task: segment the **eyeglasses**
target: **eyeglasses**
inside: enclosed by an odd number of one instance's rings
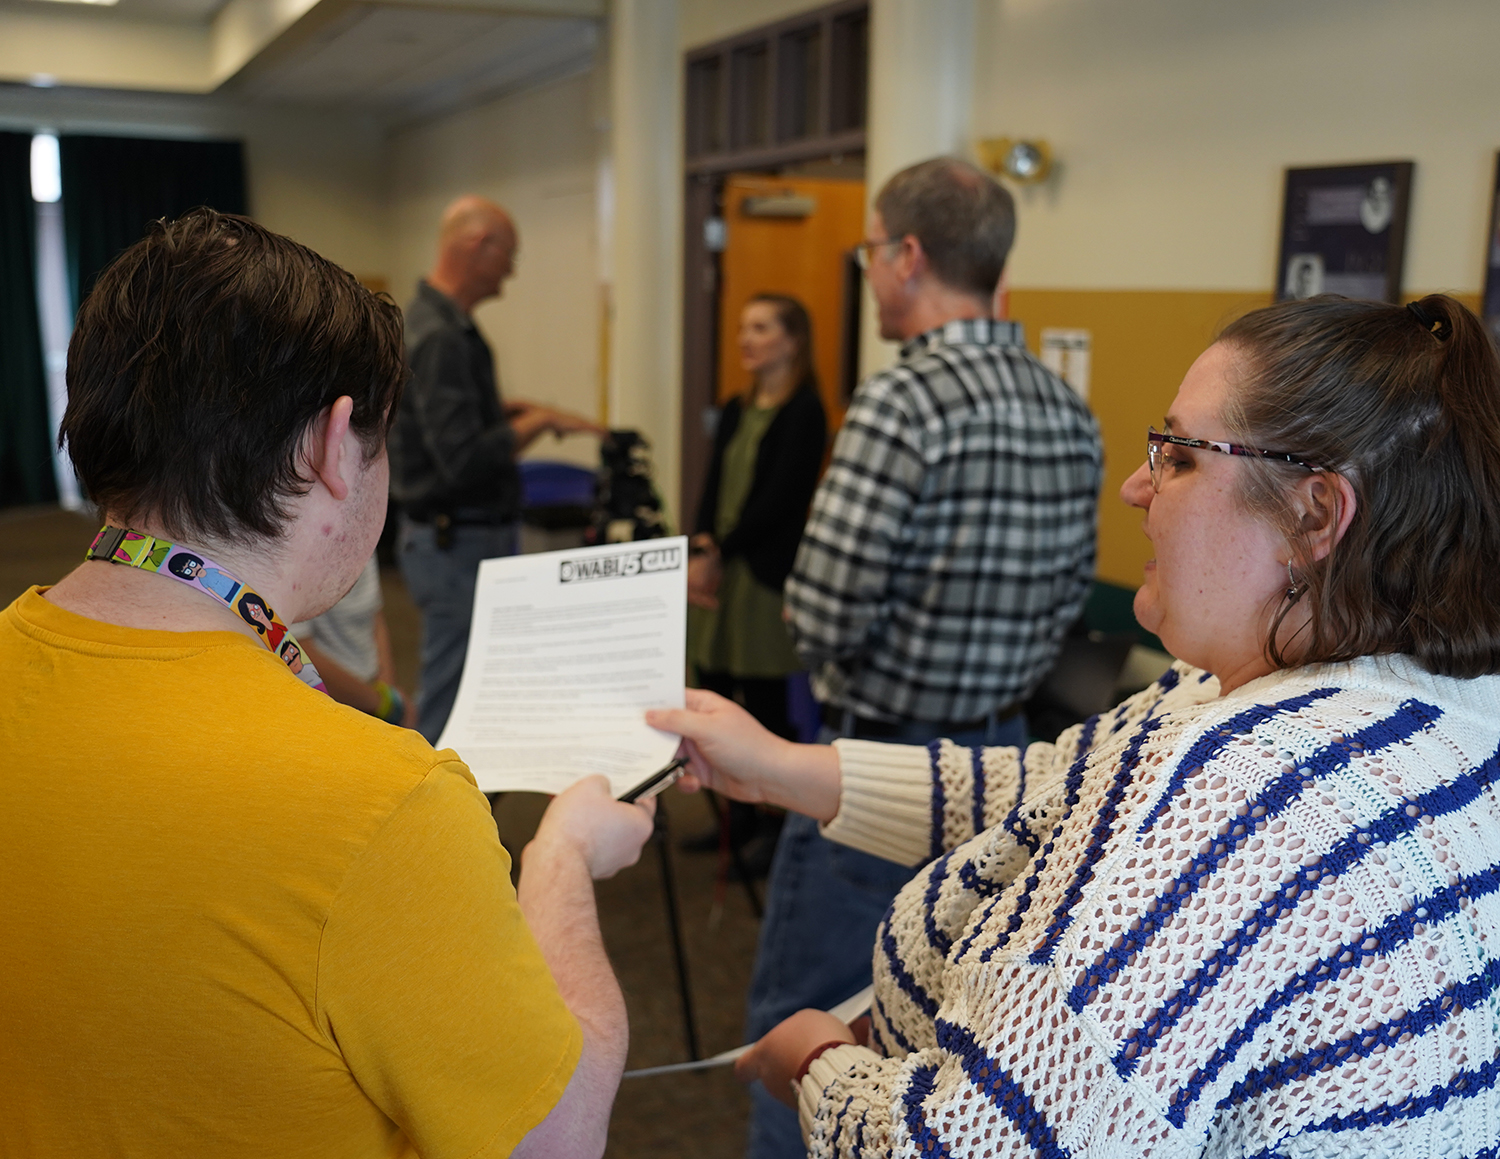
[[[903,239],[894,239],[889,238],[881,240],[869,240],[858,243],[852,250],[857,265],[863,271],[869,271],[872,251],[881,248],[901,244]]]
[[[1154,491],[1159,491],[1161,483],[1161,466],[1163,459],[1163,445],[1168,444],[1241,456],[1259,456],[1300,466],[1312,471],[1321,471],[1322,468],[1304,459],[1285,452],[1264,450],[1215,440],[1193,439],[1158,432],[1154,427],[1148,427],[1147,462]]]

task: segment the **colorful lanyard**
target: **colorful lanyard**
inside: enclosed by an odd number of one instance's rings
[[[311,660],[264,598],[233,575],[200,552],[187,550],[162,539],[134,531],[105,525],[98,534],[86,554],[87,560],[104,560],[167,576],[210,596],[236,613],[255,629],[263,644],[286,663],[293,673],[313,688],[326,693],[326,688]]]

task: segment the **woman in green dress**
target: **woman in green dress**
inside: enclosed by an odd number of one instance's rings
[[[782,616],[782,589],[791,569],[826,452],[827,423],[812,367],[811,323],[805,307],[793,297],[760,293],[742,311],[737,339],[743,367],[754,375],[751,388],[725,405],[719,422],[691,548],[689,646],[700,686],[740,701],[765,727],[782,736],[793,737],[787,713],[787,677],[801,668]],[[737,818],[735,838],[744,838],[754,818]]]

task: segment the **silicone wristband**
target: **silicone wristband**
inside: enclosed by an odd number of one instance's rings
[[[399,723],[404,715],[405,705],[400,693],[392,686],[381,680],[375,680],[375,686],[379,700],[376,716],[387,723]]]

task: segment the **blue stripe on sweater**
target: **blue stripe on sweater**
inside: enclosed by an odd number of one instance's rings
[[[1364,1058],[1377,1050],[1392,1046],[1405,1037],[1421,1035],[1489,998],[1500,986],[1500,960],[1496,960],[1472,977],[1429,998],[1401,1017],[1354,1033],[1354,1037],[1346,1041],[1328,1042],[1303,1054],[1284,1059],[1270,1066],[1252,1071],[1234,1085],[1229,1092],[1217,1105],[1218,1109],[1226,1109],[1257,1095],[1273,1090],[1326,1069],[1340,1067]]]
[[[1311,704],[1336,694],[1340,689],[1322,688],[1268,705],[1256,705],[1231,717],[1200,738],[1183,757],[1169,778],[1163,792],[1140,826],[1139,835],[1143,836],[1167,810],[1182,784],[1205,763],[1213,759],[1227,746],[1256,727],[1281,715],[1294,713]]]
[[[926,1159],[945,1159],[951,1154],[947,1146],[927,1122],[922,1104],[932,1092],[937,1066],[916,1067],[909,1078],[901,1097],[905,1121],[916,1151]]]
[[[1462,879],[1415,903],[1408,911],[1388,917],[1380,926],[1362,933],[1335,948],[1260,1004],[1243,1026],[1235,1030],[1185,1086],[1173,1095],[1166,1117],[1174,1126],[1183,1126],[1186,1113],[1259,1030],[1279,1012],[1347,970],[1356,969],[1375,957],[1388,956],[1415,937],[1418,927],[1434,926],[1457,913],[1463,903],[1500,892],[1500,866],[1493,867]]]
[[[1025,799],[1026,785],[1026,772],[1024,758],[1019,765],[1019,778],[1015,803],[1002,823],[1003,828],[1015,838],[1018,844],[1025,845],[1034,856],[1040,845],[1039,839],[1030,829],[1022,817],[1021,810]],[[1096,716],[1085,727],[1086,733],[1090,735]]]
[[[879,998],[877,990],[872,1002],[872,1009],[878,1013],[880,1021],[884,1022],[886,1029],[895,1041],[891,1043],[880,1042],[881,1053],[888,1057],[894,1057],[894,1052],[888,1048],[894,1045],[901,1054],[913,1054],[916,1048],[892,1022],[883,1002]],[[872,1029],[879,1039],[883,1037],[875,1030],[876,1020],[872,1017]]]
[[[936,925],[935,908],[940,895],[941,888],[947,878],[947,873],[953,854],[948,852],[929,870],[929,882],[922,901],[922,912],[924,927],[929,944],[944,959],[952,947],[952,939]]]
[[[1000,893],[1005,889],[1005,883],[994,881],[980,877],[972,861],[966,860],[959,869],[959,879],[963,886],[981,897],[991,897]]]
[[[835,1128],[829,1142],[830,1148],[836,1152],[838,1139],[843,1129],[846,1116],[854,1100],[854,1096],[850,1095],[846,1099],[845,1103],[835,1116]]]
[[[1131,781],[1145,742],[1160,725],[1161,721],[1148,718],[1132,737],[1120,759],[1118,767],[1092,828],[1089,843],[1062,898],[1057,906],[1040,945],[1030,956],[1031,964],[1042,965],[1049,961],[1059,941],[1072,921],[1073,911],[1094,874],[1094,866],[1102,855],[1114,828],[1119,808]]]
[[[1401,742],[1428,726],[1442,714],[1439,708],[1408,699],[1390,716],[1323,748],[1300,767],[1273,779],[1254,800],[1247,802],[1239,821],[1199,853],[1121,938],[1119,944],[1098,957],[1085,971],[1066,998],[1075,1014],[1088,1004],[1102,986],[1113,980],[1160,929],[1167,925],[1215,871],[1257,831],[1294,802],[1313,783],[1348,765],[1354,755],[1366,755]]]
[[[983,759],[984,749],[978,745],[971,749],[972,813],[972,832],[976,835],[985,830],[985,808],[986,786]],[[1024,748],[1019,754],[1020,759],[1024,759]]]
[[[941,740],[932,740],[927,746],[929,754],[932,784],[929,860],[936,858],[943,852],[944,815],[946,800],[940,766]]]
[[[1424,818],[1446,815],[1464,809],[1492,786],[1500,772],[1500,760],[1493,756],[1476,769],[1384,812],[1367,826],[1356,828],[1338,841],[1313,865],[1300,867],[1258,906],[1233,936],[1201,964],[1195,974],[1124,1040],[1113,1061],[1122,1078],[1134,1072],[1140,1056],[1146,1052],[1215,986],[1251,948],[1287,914],[1295,910],[1311,891],[1321,888],[1329,877],[1338,877],[1363,860],[1373,849],[1392,843],[1423,823]]]
[[[1024,796],[1024,766],[1021,784],[1016,803],[1002,825],[1036,856],[1040,841],[1021,818],[1020,812]],[[1068,783],[1072,784],[1075,772],[1081,785],[1083,766],[1087,758],[1095,729],[1101,719],[1097,715],[1084,722],[1079,737],[1077,755],[1068,775]],[[1002,894],[1007,885],[982,881],[972,867],[972,863],[968,863],[960,870],[960,879],[964,885],[982,896]],[[961,945],[956,957],[960,958],[967,953],[980,933],[986,930],[1001,897],[995,896],[986,907],[981,919],[973,923],[970,933]],[[1038,880],[1033,877],[1026,881],[1026,892],[1018,901],[1018,906],[1029,907],[1031,890]],[[1004,935],[1005,941],[1019,924],[1019,916],[1013,913],[1011,926]],[[1060,823],[1053,833],[1060,831]]]
[[[1021,1135],[1037,1154],[1048,1159],[1067,1159],[1069,1152],[1056,1142],[1054,1129],[1036,1107],[1027,1093],[998,1062],[990,1058],[968,1028],[940,1019],[935,1026],[938,1045],[958,1060],[970,1082],[1019,1129]]]
[[[1032,860],[1033,872],[1025,878],[1023,890],[1010,915],[1005,929],[994,944],[985,949],[980,956],[981,962],[987,963],[995,952],[1007,945],[1011,936],[1019,929],[1025,914],[1029,909],[1034,891],[1039,883],[1056,840],[1070,816],[1072,809],[1078,802],[1094,726],[1099,718],[1095,717],[1086,722],[1079,744],[1079,752],[1065,779],[1064,812],[1055,825],[1050,840]],[[966,950],[983,926],[977,926],[964,946]]]
[[[1444,1086],[1431,1089],[1421,1096],[1408,1096],[1395,1103],[1356,1111],[1346,1115],[1334,1116],[1301,1129],[1298,1134],[1303,1136],[1317,1132],[1361,1131],[1420,1118],[1432,1111],[1440,1109],[1452,1100],[1474,1097],[1488,1093],[1500,1075],[1500,1058],[1496,1058],[1476,1068],[1460,1072]],[[1258,1152],[1255,1159],[1268,1159],[1282,1153],[1274,1147]]]
[[[936,1016],[938,1004],[915,979],[901,960],[895,938],[887,922],[882,928],[880,944],[892,976],[898,987],[927,1017],[932,1018]]]

